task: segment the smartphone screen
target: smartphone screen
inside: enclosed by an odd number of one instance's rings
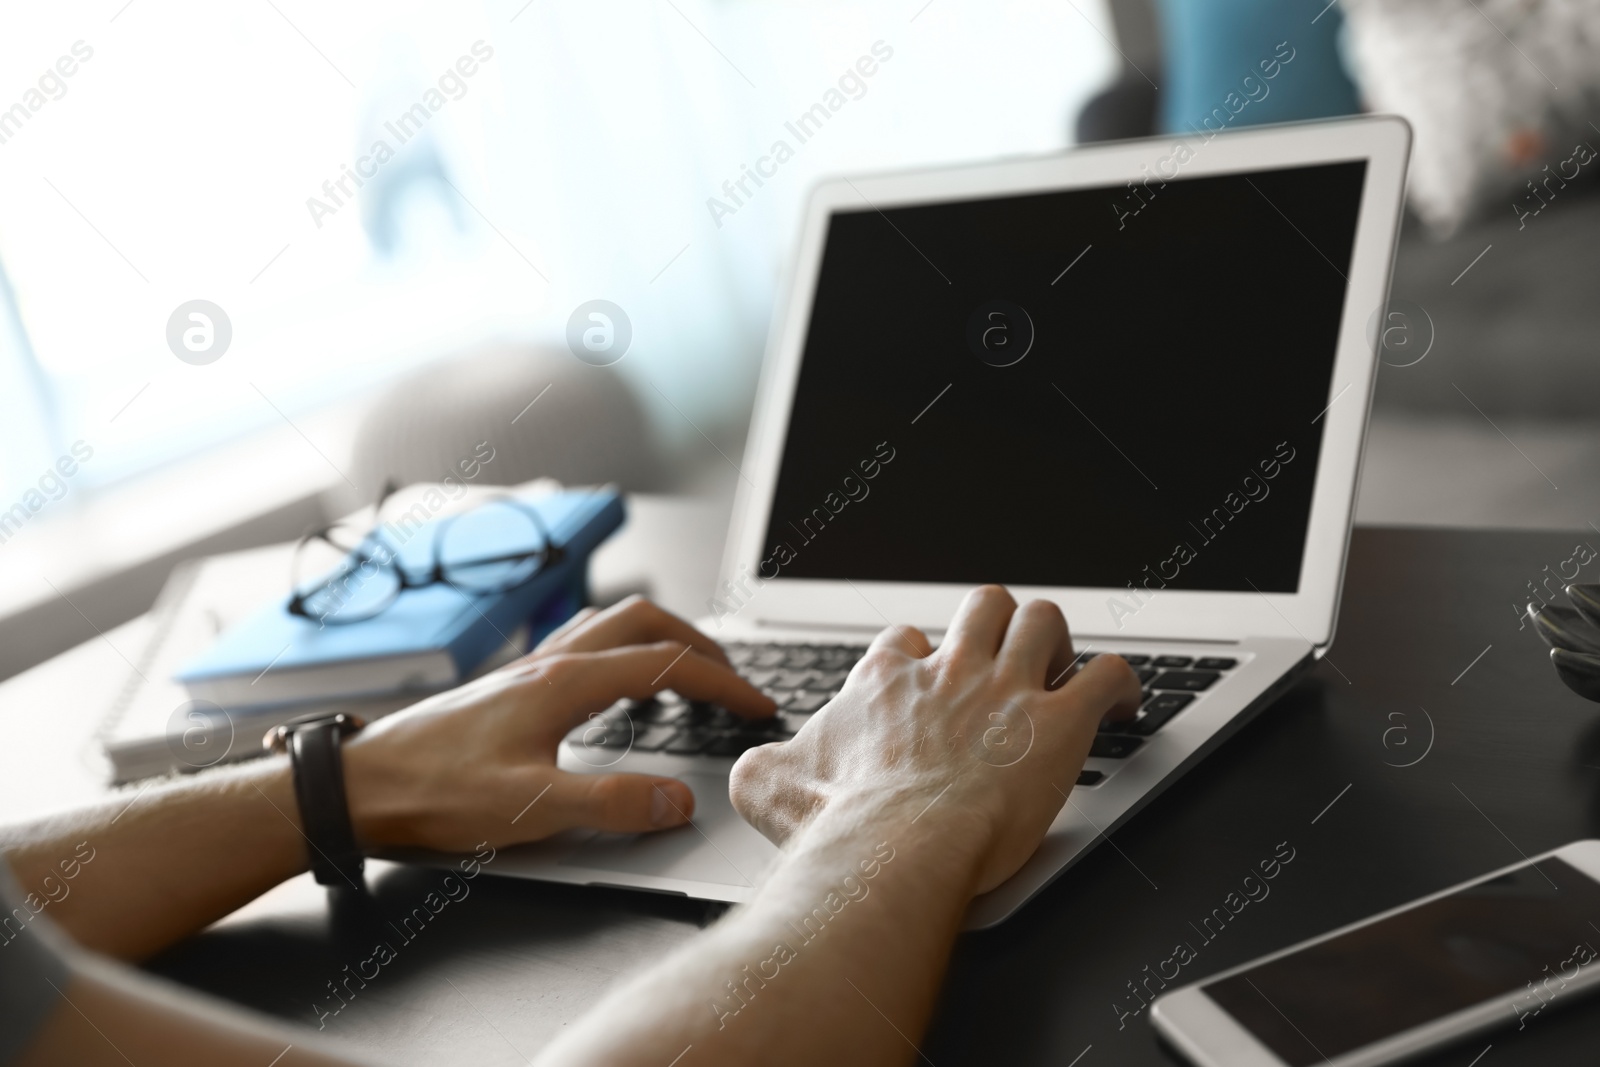
[[[1291,1067],[1316,1064],[1486,1001],[1504,999],[1507,1022],[1536,1013],[1582,970],[1600,960],[1600,883],[1553,856],[1201,987],[1203,992]]]

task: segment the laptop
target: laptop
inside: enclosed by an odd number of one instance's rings
[[[1002,922],[1290,686],[1328,650],[1334,631],[1376,360],[1374,340],[1389,286],[1411,133],[1400,118],[1373,117],[1102,145],[1047,157],[826,181],[810,197],[787,296],[771,334],[718,586],[699,625],[724,644],[737,668],[780,703],[777,719],[754,725],[674,696],[616,706],[571,735],[559,759],[567,770],[677,775],[695,790],[694,824],[657,835],[575,833],[499,853],[497,873],[740,902],[749,898],[778,850],[737,816],[727,798],[727,773],[744,749],[794,736],[837,692],[874,633],[893,623],[921,626],[935,641],[970,588],[991,581],[1062,606],[1081,656],[1123,655],[1147,690],[1137,719],[1099,732],[1086,765],[1038,851],[1009,881],[972,902],[969,928]]]

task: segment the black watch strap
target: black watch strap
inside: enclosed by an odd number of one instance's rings
[[[356,717],[342,714],[320,716],[279,726],[267,738],[269,746],[288,753],[303,832],[307,840],[310,868],[318,884],[359,889],[363,884],[364,860],[354,835],[344,783],[341,740],[364,725]]]

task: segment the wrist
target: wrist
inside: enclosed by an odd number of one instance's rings
[[[872,859],[890,875],[888,884],[909,881],[917,885],[919,893],[953,898],[963,905],[976,894],[983,865],[993,839],[986,821],[952,804],[945,806],[950,797],[918,790],[861,792],[834,796],[785,847],[790,855],[807,861],[823,859],[834,868],[873,866]]]
[[[260,760],[243,764],[225,774],[217,774],[212,779],[205,773],[195,776],[191,787],[204,791],[219,788],[229,795],[257,804],[264,799],[277,814],[263,817],[259,825],[272,828],[269,835],[255,842],[262,854],[282,857],[282,877],[304,871],[309,865],[303,819],[297,801],[289,758],[283,755],[270,755]],[[208,796],[200,805],[208,806],[223,802],[221,796]]]
[[[357,841],[364,850],[408,845],[415,819],[415,786],[396,773],[392,761],[382,758],[381,745],[375,746],[372,738],[363,733],[347,739],[342,746],[346,795],[350,819]]]

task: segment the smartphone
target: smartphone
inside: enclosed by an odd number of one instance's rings
[[[1532,1026],[1547,1005],[1568,1001],[1600,980],[1600,840],[1584,840],[1410,903],[1157,997],[1150,1016],[1160,1034],[1199,1067],[1365,1067],[1396,1062],[1481,1030],[1503,1025]]]

